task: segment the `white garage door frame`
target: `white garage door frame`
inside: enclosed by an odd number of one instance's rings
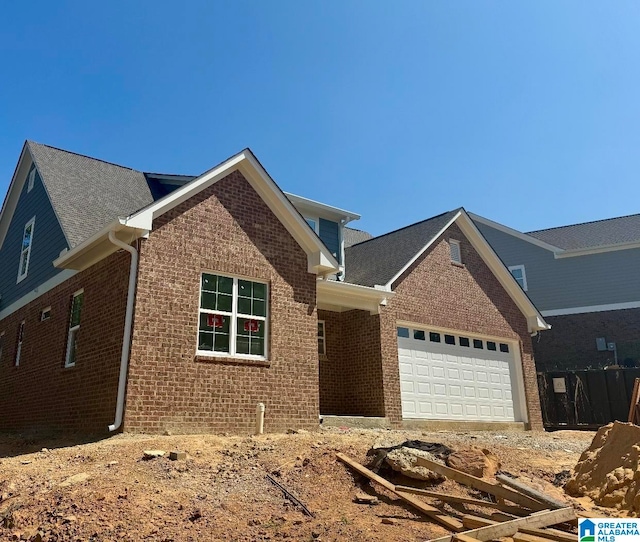
[[[468,337],[470,340],[475,339],[488,340],[508,344],[513,354],[513,360],[514,364],[513,368],[514,384],[513,394],[514,416],[516,422],[528,423],[528,414],[521,354],[520,345],[520,341],[498,336],[487,334],[480,334],[466,331],[421,324],[405,320],[398,320],[396,323],[396,341],[397,343],[397,327],[407,327],[410,329],[423,330],[427,335],[429,331],[445,334]],[[396,343],[396,353],[398,351],[398,347]],[[400,370],[398,358],[398,370]]]

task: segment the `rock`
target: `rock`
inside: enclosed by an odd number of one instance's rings
[[[500,464],[497,458],[488,450],[482,450],[475,447],[454,452],[448,456],[446,462],[448,466],[466,473],[477,477],[492,476],[499,470]]]
[[[63,521],[64,523],[68,523],[75,522],[77,519],[78,518],[74,515],[70,515],[65,517],[64,516]]]
[[[359,504],[363,504],[374,505],[379,504],[379,499],[375,496],[369,495],[362,492],[357,492],[354,498],[354,502]]]
[[[171,436],[172,434],[172,432],[168,429],[163,432],[164,437],[165,436]]]
[[[397,525],[399,524],[399,520],[395,518],[390,518],[386,517],[381,519],[383,524],[393,525]]]
[[[164,456],[166,452],[162,450],[145,450],[143,453],[143,459],[148,460],[153,459]]]
[[[84,482],[90,478],[89,474],[85,472],[71,476],[59,484],[59,487],[66,487],[80,483]]]
[[[411,448],[403,447],[391,451],[387,454],[385,460],[393,470],[402,474],[407,477],[419,480],[433,482],[435,483],[444,481],[444,477],[424,467],[416,465],[416,457],[423,457],[432,461],[438,461],[431,453]]]
[[[117,461],[113,460],[115,461],[110,461],[107,465],[108,467],[112,467],[118,464],[118,461]]]
[[[189,521],[194,522],[202,517],[202,513],[200,509],[197,509],[193,511],[189,518]]]
[[[186,460],[187,456],[186,452],[178,451],[171,451],[169,455],[169,459],[173,461],[180,460]]]

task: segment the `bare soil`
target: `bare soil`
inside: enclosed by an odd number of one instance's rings
[[[522,481],[596,515],[612,515],[612,510],[598,511],[588,498],[572,499],[553,483],[563,470],[571,470],[592,440],[594,432],[525,433],[521,432],[427,432],[325,428],[318,431],[292,434],[268,434],[257,437],[118,435],[107,439],[77,444],[65,438],[42,440],[20,436],[0,435],[0,521],[0,540],[39,539],[46,541],[212,541],[311,540],[392,541],[428,540],[448,532],[401,502],[392,494],[352,473],[334,457],[338,450],[366,465],[366,453],[373,444],[393,445],[411,439],[443,443],[457,450],[475,446],[488,449],[500,459],[502,471],[522,477]],[[314,515],[310,518],[265,477],[270,474],[300,499]],[[483,498],[480,494],[449,480],[432,488],[437,491]],[[492,509],[454,508],[425,497],[425,501],[453,515],[487,513]],[[354,497],[359,490],[380,497],[379,505],[355,504]],[[144,461],[142,451],[157,449],[167,451],[164,457]],[[187,460],[170,461],[168,452],[174,450],[187,452]],[[415,480],[400,477],[393,482],[428,488]],[[395,524],[381,523],[384,518],[396,518]]]

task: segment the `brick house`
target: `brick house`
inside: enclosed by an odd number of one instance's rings
[[[145,173],[29,141],[24,146],[0,215],[0,430],[51,429],[97,433],[102,431],[249,432],[254,428],[256,403],[265,403],[267,431],[317,427],[319,415],[376,417],[396,426],[408,421],[437,419],[511,422],[541,427],[529,334],[548,327],[462,209],[349,247],[345,225],[359,215],[281,191],[249,149],[196,177]]]

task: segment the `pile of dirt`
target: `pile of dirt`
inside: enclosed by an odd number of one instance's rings
[[[640,452],[640,427],[629,423],[615,422],[599,429],[590,446],[581,456],[574,469],[573,475],[565,486],[565,491],[571,496],[587,496],[601,506],[636,512],[640,511],[640,472],[639,468]]]

